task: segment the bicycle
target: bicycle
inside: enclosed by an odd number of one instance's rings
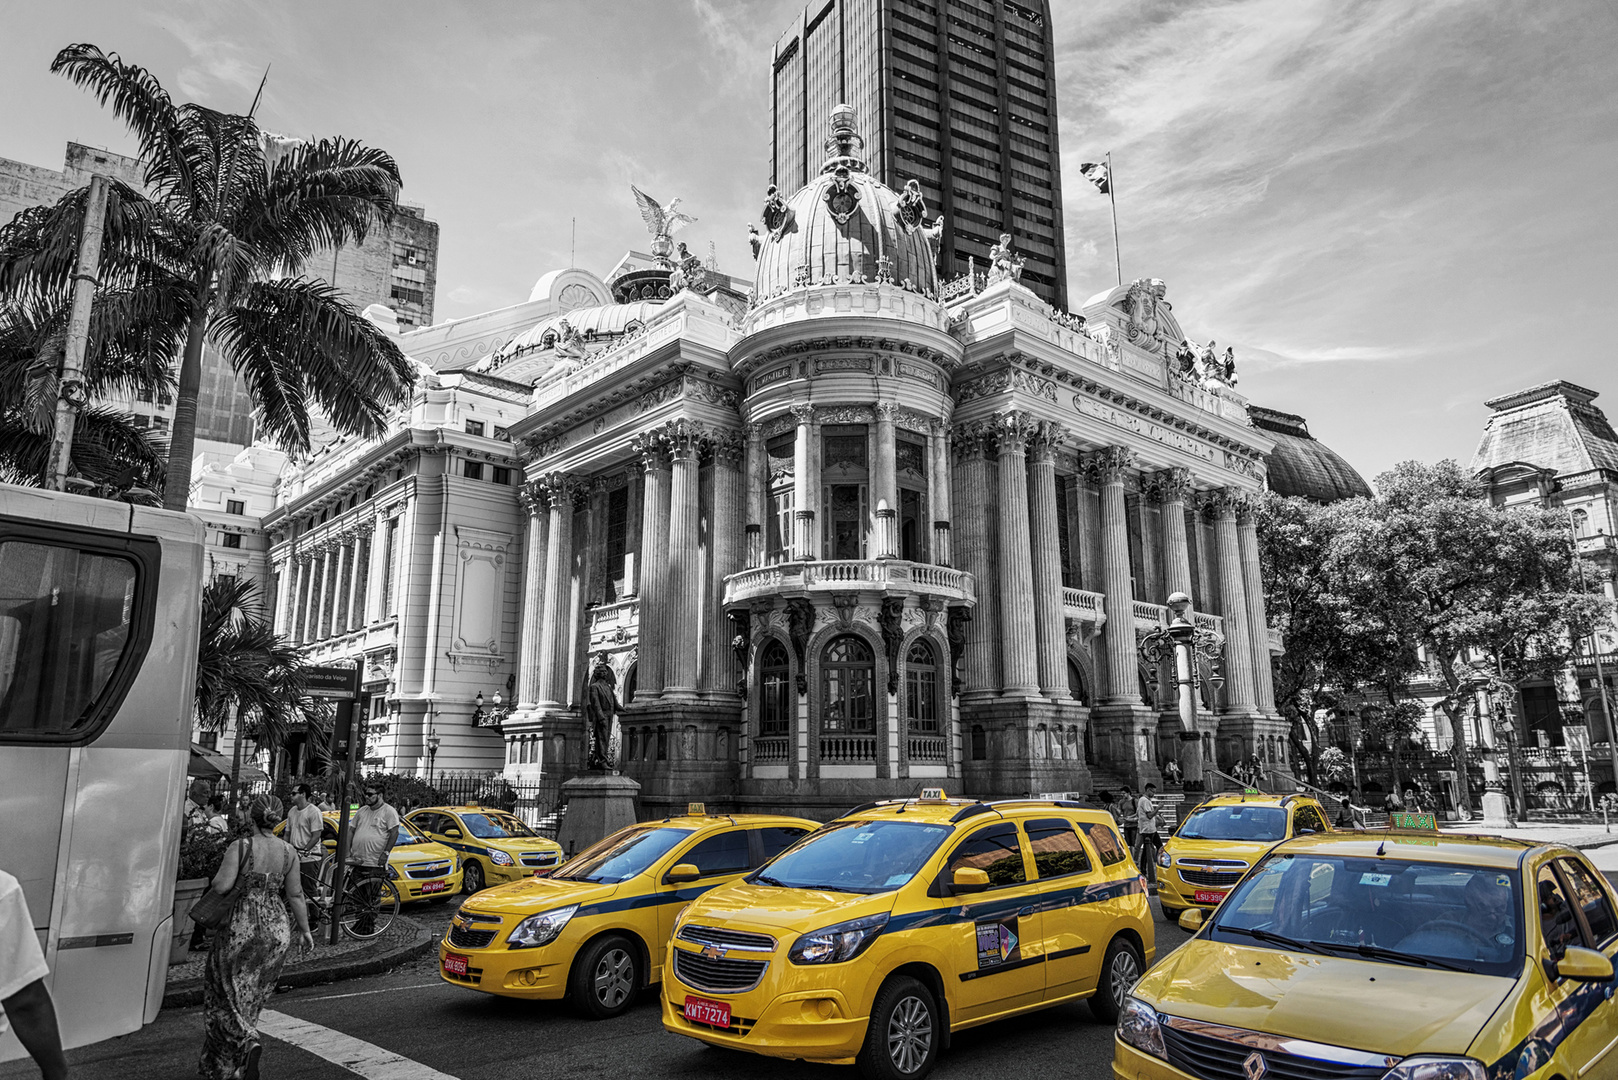
[[[328,855],[321,863],[317,877],[316,895],[307,897],[313,918],[321,923],[336,919],[343,934],[357,940],[370,940],[386,932],[399,912],[401,905],[400,895],[394,883],[385,877],[364,878],[355,876],[351,870],[346,876],[341,902],[334,895],[332,884],[335,859]],[[374,908],[374,915],[367,930],[360,929],[364,913],[368,907]]]

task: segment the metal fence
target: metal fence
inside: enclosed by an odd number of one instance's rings
[[[556,788],[538,783],[512,783],[497,772],[461,773],[435,776],[430,783],[420,777],[383,773],[361,773],[355,783],[381,782],[386,800],[402,815],[423,807],[476,805],[508,811],[541,835],[554,839],[560,825],[561,809],[557,805]],[[289,806],[293,790],[298,784],[307,782],[316,790],[318,799],[324,796],[335,797],[337,783],[332,778],[321,776],[286,776],[273,779],[243,780],[238,788],[240,798],[272,793]],[[221,778],[219,792],[227,791],[229,781]]]

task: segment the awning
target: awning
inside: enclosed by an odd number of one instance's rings
[[[191,743],[187,776],[208,779],[230,776],[232,767],[231,758],[195,743]],[[269,775],[250,761],[244,760],[240,766],[240,779],[244,781],[269,781]]]

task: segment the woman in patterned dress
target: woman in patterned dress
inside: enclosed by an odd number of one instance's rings
[[[306,950],[313,947],[296,854],[291,845],[273,835],[273,829],[284,817],[283,805],[272,795],[255,796],[248,809],[251,826],[247,836],[228,847],[211,887],[222,896],[234,887],[239,873],[247,873],[246,883],[227,924],[215,932],[204,972],[205,1037],[198,1071],[202,1080],[258,1080],[261,1048],[255,1025],[267,996],[273,991],[293,937],[292,920],[297,922],[300,945]]]

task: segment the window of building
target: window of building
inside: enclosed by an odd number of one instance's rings
[[[153,392],[150,387],[142,387],[137,391],[136,400],[143,403],[149,403],[153,401]]]
[[[770,514],[766,526],[766,561],[770,563],[789,561],[793,558],[794,510],[795,434],[788,432],[770,439],[766,444],[767,465],[770,488]]]
[[[871,734],[874,728],[874,702],[873,698],[874,664],[871,648],[860,638],[851,634],[833,638],[822,653],[822,729],[828,732],[855,734]]]
[[[194,739],[197,744],[205,750],[216,751],[218,747],[219,734],[217,731],[205,730],[196,733]]]
[[[243,515],[245,508],[243,500],[229,499],[226,504],[226,513],[234,515]]]
[[[469,420],[465,420],[465,429],[466,433],[478,436],[483,436],[485,431],[485,425],[483,421]]]
[[[982,725],[974,725],[971,730],[971,756],[973,760],[987,760],[987,734]]]
[[[760,737],[779,737],[789,735],[792,707],[789,656],[780,641],[770,640],[761,653],[759,682],[760,690]]]
[[[912,734],[937,735],[940,729],[937,687],[937,665],[932,644],[922,639],[917,639],[910,647],[906,660],[906,704],[908,728]]]
[[[492,433],[492,437],[497,440],[507,442],[511,441],[510,433],[508,428],[500,426],[494,426]]]
[[[1069,490],[1064,477],[1058,476],[1055,487],[1058,536],[1062,579],[1063,586],[1067,588],[1079,588],[1079,570],[1071,542]]]
[[[382,617],[387,618],[393,614],[397,569],[397,548],[399,525],[399,518],[395,517],[388,520],[385,531],[383,559],[384,565],[382,605],[381,611]]]
[[[1038,877],[1043,879],[1090,872],[1091,862],[1073,823],[1064,819],[1030,820],[1025,825]]]
[[[943,879],[946,883],[953,881],[955,872],[960,869],[978,869],[988,873],[991,889],[1024,883],[1027,879],[1022,853],[1015,824],[1003,822],[980,829],[957,847],[951,854],[945,867]]]
[[[471,461],[463,461],[463,476],[468,479],[477,480],[482,480],[484,470],[483,463]]]
[[[869,492],[868,425],[824,425],[821,430],[823,486],[825,491],[823,538],[827,557],[831,559],[857,560],[865,558],[867,521],[869,517]]]
[[[420,305],[425,301],[425,292],[421,289],[409,288],[396,283],[391,286],[390,295],[391,300]]]
[[[238,549],[242,547],[242,538],[241,534],[233,533],[224,533],[222,539],[222,544],[225,548]]]
[[[152,426],[155,430],[167,432],[170,427],[170,422],[168,418],[158,416],[154,416]]]
[[[604,559],[606,570],[606,603],[614,602],[623,596],[628,586],[626,564],[629,539],[629,488],[625,486],[609,491],[606,497],[606,534],[604,544]]]
[[[509,486],[511,482],[511,474],[512,470],[508,467],[498,466],[493,466],[492,471],[492,482],[497,485],[502,486]]]

